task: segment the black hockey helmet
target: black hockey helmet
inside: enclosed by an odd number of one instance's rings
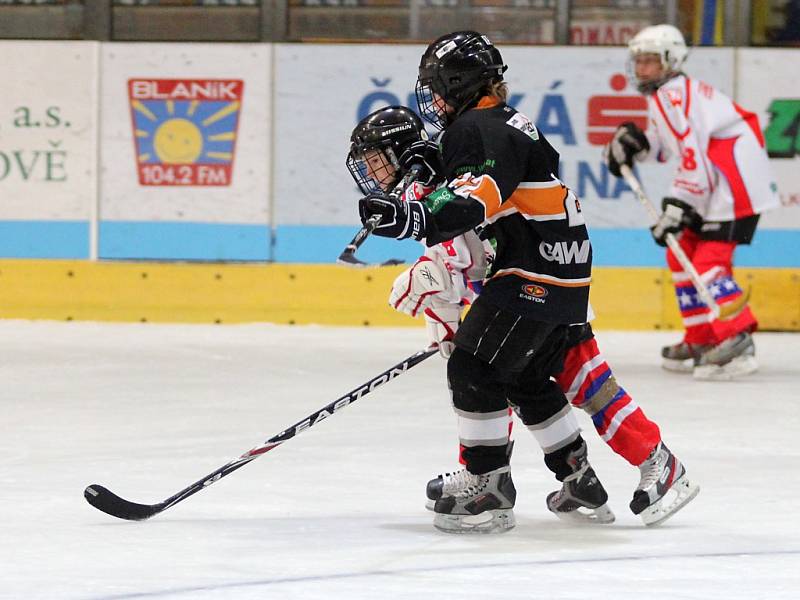
[[[498,50],[486,36],[474,31],[459,31],[442,36],[429,45],[421,58],[416,89],[417,100],[424,118],[440,129],[446,127],[455,117],[475,104],[488,85],[503,80],[503,74],[507,69]],[[444,114],[442,110],[437,111],[433,103],[433,93],[443,99],[454,111],[450,114]]]
[[[403,174],[398,159],[413,142],[429,139],[421,120],[412,109],[402,106],[388,106],[375,111],[363,118],[356,126],[351,135],[351,143],[346,163],[347,167],[362,193],[367,194],[381,190],[381,183],[393,187],[398,183]],[[377,181],[369,175],[366,161],[369,150],[377,150],[387,168],[391,166],[394,172],[392,181]]]

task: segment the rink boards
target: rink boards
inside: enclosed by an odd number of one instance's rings
[[[422,322],[396,312],[386,302],[392,282],[404,267],[379,267],[356,269],[333,265],[274,264],[270,265],[75,261],[65,260],[0,260],[0,318],[148,322],[222,323],[258,322],[363,326],[422,326]],[[680,329],[680,322],[670,275],[666,269],[653,267],[595,268],[590,300],[598,316],[595,323],[598,328],[629,329]],[[743,267],[735,272],[740,283],[751,290],[751,302],[763,330],[800,330],[800,274],[794,269]]]
[[[0,318],[27,318],[197,322],[246,322],[414,325],[412,320],[389,310],[385,301],[396,270],[349,271],[332,264],[359,226],[356,210],[357,191],[344,166],[350,131],[362,116],[384,104],[415,104],[413,88],[421,46],[368,44],[181,44],[3,41],[0,46],[9,60],[0,66],[0,77],[10,82],[0,102]],[[625,78],[625,48],[510,46],[501,50],[509,68],[510,103],[532,118],[561,154],[560,175],[578,194],[592,237],[595,271],[592,298],[601,328],[678,328],[678,314],[662,251],[649,238],[646,216],[625,184],[609,175],[601,154],[617,122],[644,116],[644,101]],[[800,306],[800,96],[795,85],[800,49],[694,48],[687,66],[692,76],[708,81],[759,115],[783,207],[762,217],[753,245],[736,249],[739,283],[752,286],[753,302],[764,329],[798,329]],[[420,244],[371,238],[358,252],[363,261],[381,261],[394,256],[411,263],[420,253]],[[670,168],[636,166],[648,192],[657,203],[669,182]],[[184,138],[189,154],[168,141]]]

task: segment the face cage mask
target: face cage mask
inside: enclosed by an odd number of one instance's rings
[[[418,79],[415,89],[416,97],[421,116],[437,129],[442,130],[449,124],[446,113],[439,113],[434,106],[433,92],[431,84],[432,79]]]
[[[375,147],[362,150],[351,150],[348,154],[346,162],[347,167],[362,194],[367,195],[374,193],[386,193],[392,190],[399,180],[398,176],[400,172],[399,166],[394,164],[396,161],[391,160],[394,154],[390,148],[383,149]],[[392,180],[386,183],[386,190],[382,187],[379,181],[369,176],[369,172],[366,159],[364,155],[371,150],[378,152],[381,158],[381,169],[395,169],[395,175]],[[392,155],[387,159],[387,154]]]
[[[653,95],[660,87],[673,78],[681,74],[681,70],[673,71],[660,54],[660,61],[666,74],[660,78],[656,80],[641,81],[637,78],[635,70],[635,63],[636,57],[640,54],[659,54],[655,53],[642,52],[637,54],[629,54],[626,64],[626,72],[628,81],[643,95]]]

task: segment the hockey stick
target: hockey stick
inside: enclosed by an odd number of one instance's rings
[[[338,257],[336,263],[348,266],[360,267],[373,266],[393,266],[405,263],[404,259],[389,259],[381,263],[375,264],[369,264],[359,259],[354,255],[357,250],[380,223],[381,215],[373,215],[366,222]],[[422,170],[421,165],[414,165],[391,193],[391,195],[401,196],[405,191],[419,176]]]
[[[400,259],[389,259],[381,263],[375,264],[366,263],[355,256],[357,250],[378,225],[381,219],[381,215],[373,215],[356,234],[352,240],[345,248],[337,259],[336,263],[356,267],[381,266],[392,266],[402,264],[406,261]]]
[[[275,448],[347,406],[438,352],[438,348],[430,347],[416,353],[371,379],[367,382],[308,416],[290,427],[221,467],[160,503],[149,505],[131,502],[118,496],[103,486],[92,484],[85,489],[84,496],[89,503],[97,509],[120,519],[135,520],[145,520],[165,510],[207,487],[253,460]]]
[[[702,300],[717,318],[724,320],[731,319],[743,311],[747,304],[750,294],[749,288],[738,298],[722,306],[716,302],[708,288],[672,233],[666,233],[665,238],[667,245],[689,277]],[[657,222],[660,216],[657,209],[645,193],[640,182],[630,167],[624,164],[620,166],[621,173],[627,184],[631,187],[639,202],[648,212],[653,222]]]

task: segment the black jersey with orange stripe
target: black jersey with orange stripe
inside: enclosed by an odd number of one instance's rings
[[[448,184],[427,197],[426,242],[430,245],[444,241],[479,225],[489,226],[496,241],[496,255],[483,293],[496,304],[522,315],[540,320],[563,323],[577,323],[586,321],[591,274],[592,250],[577,196],[558,178],[558,154],[528,118],[508,105],[484,97],[476,108],[466,112],[444,131],[441,142],[445,172]]]

